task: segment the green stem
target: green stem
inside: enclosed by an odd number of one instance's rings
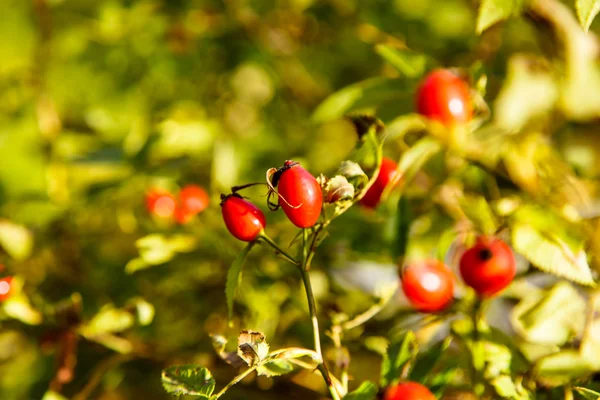
[[[276,252],[282,255],[284,259],[294,265],[299,266],[299,262],[293,257],[286,252],[275,242],[267,235],[264,232],[260,234],[259,238],[263,239],[264,241],[276,250]]]
[[[386,296],[363,313],[357,316],[351,320],[346,322],[341,325],[344,330],[350,330],[355,328],[365,323],[378,314],[381,310],[385,308],[392,296]]]
[[[255,371],[260,365],[261,364],[256,364],[237,376],[231,381],[218,393],[214,396],[214,400],[219,398],[224,394],[233,386],[241,381],[245,378],[251,373]]]
[[[331,377],[325,363],[323,356],[321,345],[319,327],[315,300],[309,275],[307,269],[306,270],[310,255],[308,239],[308,229],[303,229],[302,235],[303,241],[303,254],[302,263],[299,269],[302,277],[307,297],[309,309],[313,330],[315,351],[320,356],[321,360],[318,368],[322,375],[329,390],[330,394],[334,400],[340,400],[341,398],[333,384]]]
[[[482,318],[483,306],[483,300],[477,297],[473,306],[471,316],[473,327],[472,359],[472,364],[473,368],[472,372],[473,376],[472,377],[474,391],[479,398],[485,391],[485,382],[482,378],[482,372],[485,366],[483,342],[481,342],[480,323],[480,319]]]

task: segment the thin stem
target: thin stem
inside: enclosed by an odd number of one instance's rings
[[[275,242],[267,235],[263,232],[259,237],[276,250],[276,252],[282,255],[286,260],[294,265],[299,266],[299,262],[293,257],[286,252]]]
[[[319,326],[318,322],[315,302],[310,279],[308,272],[302,268],[301,272],[304,285],[308,301],[309,310],[313,329],[314,341],[314,347],[316,352],[322,357],[322,352],[320,340]]]
[[[262,182],[257,182],[255,183],[251,183],[243,185],[237,186],[232,187],[231,190],[234,193],[238,191],[242,190],[246,188],[258,185],[266,185],[266,183]]]
[[[325,363],[322,352],[315,300],[309,275],[307,269],[310,255],[313,251],[309,250],[308,237],[309,230],[304,228],[302,233],[303,245],[303,254],[302,263],[299,269],[302,277],[307,297],[310,315],[313,328],[314,342],[315,351],[321,358],[321,363],[317,366],[322,375],[333,399],[336,400],[340,400],[340,396],[334,386],[330,375]]]
[[[386,306],[388,302],[391,298],[391,296],[386,296],[363,313],[357,316],[353,319],[342,324],[342,328],[345,330],[350,330],[359,326],[365,323],[379,313]]]
[[[241,381],[257,369],[260,365],[261,364],[256,364],[237,376],[231,381],[218,393],[214,396],[215,400],[219,398],[224,394],[233,386]]]

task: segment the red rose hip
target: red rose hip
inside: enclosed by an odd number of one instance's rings
[[[313,226],[319,218],[322,207],[322,190],[315,177],[297,163],[290,161],[286,161],[283,166],[274,174],[273,185],[278,187],[279,199],[279,204],[290,221],[299,228],[308,228]]]
[[[172,194],[165,190],[161,189],[154,189],[147,193],[146,198],[146,207],[148,211],[152,214],[157,216],[161,218],[172,218],[174,215],[177,207],[177,203],[176,198]]]
[[[185,212],[187,214],[197,214],[203,211],[208,207],[209,203],[209,196],[207,192],[201,187],[197,185],[187,185],[180,190],[179,196],[181,207]]]
[[[222,195],[221,209],[223,218],[227,228],[233,236],[240,240],[248,242],[255,240],[260,236],[266,225],[265,217],[262,211],[252,203],[244,199],[238,195],[235,194],[227,196]]]
[[[389,387],[386,391],[384,396],[384,400],[437,400],[433,394],[428,388],[423,385],[416,382],[408,381],[406,382],[402,382],[396,385]]]
[[[8,299],[12,294],[13,289],[12,284],[13,276],[9,276],[7,277],[0,278],[0,302],[2,302]]]
[[[381,166],[376,179],[360,201],[360,204],[368,208],[376,208],[380,201],[382,195],[384,191],[389,184],[394,184],[395,178],[398,172],[397,169],[397,164],[391,159],[384,157],[382,160]]]
[[[516,265],[514,255],[510,247],[503,241],[499,239],[483,236],[479,236],[474,246],[465,251],[461,257],[460,262],[460,272],[465,283],[474,289],[480,296],[489,297],[494,295],[502,290],[510,284],[516,275]]]
[[[427,75],[421,84],[417,92],[416,99],[417,112],[422,115],[432,120],[435,120],[447,126],[469,123],[472,118],[473,111],[470,97],[469,88],[466,82],[449,70],[443,69],[438,69]]]
[[[450,305],[453,300],[454,284],[454,278],[452,273],[446,265],[436,260],[427,260],[410,264],[403,268],[401,278],[402,288],[405,295],[416,310],[423,312],[436,312],[441,311]]]

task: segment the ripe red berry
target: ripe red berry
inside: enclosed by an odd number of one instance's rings
[[[177,207],[177,203],[176,198],[172,194],[165,190],[161,189],[154,189],[147,193],[146,198],[146,205],[147,209],[150,213],[155,215],[161,218],[172,218],[174,214]]]
[[[402,382],[394,386],[389,387],[386,391],[384,396],[384,400],[437,400],[433,394],[428,388],[423,385],[416,382],[408,381],[406,382]]]
[[[402,272],[401,278],[403,291],[407,298],[418,311],[425,312],[435,312],[440,311],[449,306],[453,299],[454,283],[454,278],[452,273],[448,267],[439,261],[435,260],[427,260],[407,265]]]
[[[278,170],[275,175],[273,181],[273,185],[278,187],[278,192],[280,196],[279,203],[285,213],[292,223],[300,228],[305,228],[312,227],[316,222],[320,215],[322,207],[322,191],[320,186],[315,177],[298,164],[292,161],[286,161],[283,167]]]
[[[250,202],[238,195],[234,194],[227,196],[222,195],[221,209],[223,218],[229,232],[235,237],[240,240],[249,242],[257,239],[266,226],[266,222],[264,214],[260,209]]]
[[[460,260],[460,270],[462,277],[466,284],[470,286],[480,295],[486,297],[492,296],[508,286],[512,281],[516,273],[516,267],[514,255],[510,247],[503,241],[499,239],[483,236],[479,236],[475,245],[463,253]]]
[[[375,208],[379,203],[382,195],[385,189],[390,183],[394,183],[394,180],[397,174],[397,165],[393,160],[384,157],[382,160],[381,166],[375,181],[360,201],[360,204],[369,208]]]
[[[0,278],[0,302],[2,302],[8,299],[12,294],[13,289],[12,284],[13,277],[11,276],[7,276],[9,277]]]
[[[203,211],[208,207],[209,203],[209,196],[207,192],[201,187],[197,185],[188,185],[180,190],[179,196],[181,207],[188,214],[194,215],[199,213]]]
[[[471,120],[473,111],[469,92],[469,88],[466,82],[449,70],[444,69],[435,70],[427,75],[417,91],[416,102],[418,113],[430,119],[438,121],[447,126],[467,123]]]

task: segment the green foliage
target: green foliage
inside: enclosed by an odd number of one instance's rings
[[[344,398],[346,400],[375,400],[378,390],[377,386],[374,383],[366,381],[361,384],[356,390],[352,392],[347,394]]]
[[[594,19],[600,10],[600,1],[594,0],[576,0],[575,3],[578,17],[581,25],[586,32],[588,31],[591,24]]]
[[[482,0],[479,10],[476,29],[478,34],[480,34],[494,24],[511,17],[520,15],[525,8],[526,0]]]
[[[229,320],[231,320],[233,315],[233,308],[235,293],[241,281],[243,266],[248,255],[255,243],[256,242],[249,242],[244,248],[236,257],[233,263],[229,268],[227,276],[226,289],[225,289]]]
[[[170,367],[163,371],[161,379],[163,386],[168,393],[177,396],[187,395],[202,399],[210,399],[215,387],[215,381],[210,372],[205,368],[192,365],[183,365]]]
[[[395,341],[389,344],[387,352],[382,364],[381,379],[380,384],[385,387],[397,381],[400,377],[404,375],[409,363],[413,361],[416,356],[418,349],[416,339],[413,333],[410,331],[403,336],[402,340]]]
[[[483,398],[548,399],[567,394],[596,399],[600,352],[597,277],[600,267],[600,235],[598,230],[600,79],[598,56],[598,1],[444,0],[369,2],[357,0],[322,2],[312,0],[229,2],[7,0],[1,3],[0,43],[0,270],[0,277],[13,276],[10,298],[0,303],[0,399],[138,398],[162,400],[171,395],[216,399],[215,386],[223,387],[222,398],[311,400],[324,397],[372,400],[391,383],[407,378],[427,385],[437,397],[478,395]],[[279,213],[267,213],[264,185],[249,187],[242,192],[267,214],[267,230],[278,247],[276,258],[267,246],[255,247],[241,283],[242,268],[253,243],[236,256],[241,246],[224,228],[217,199],[236,185],[263,181],[266,170],[286,159],[298,160],[322,182],[327,203],[319,223],[307,231],[310,248],[302,248],[302,235]],[[428,258],[443,260],[455,271],[462,251],[481,233],[501,236],[517,254],[518,277],[503,293],[474,308],[474,294],[457,276],[454,305],[440,314],[426,315],[415,313],[398,289],[398,268],[407,262]],[[415,91],[424,74],[440,66],[454,68],[471,85],[475,117],[468,127],[445,127],[415,114]],[[187,221],[153,215],[144,206],[144,196],[155,187],[174,193],[191,182],[209,191],[210,207]],[[357,202],[374,183],[384,155],[398,161],[401,180],[395,188],[386,188],[377,210],[361,209]],[[315,307],[308,310],[296,263],[309,268]],[[330,388],[318,387],[325,362],[331,375]],[[323,355],[317,352],[313,330],[318,321]],[[167,366],[162,375],[163,392],[156,376]]]

